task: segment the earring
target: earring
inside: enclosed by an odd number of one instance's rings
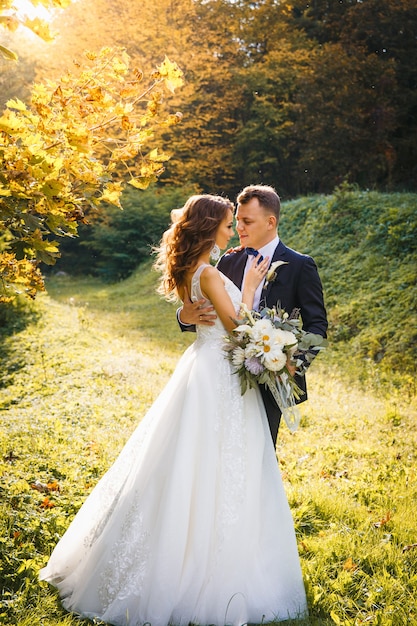
[[[220,256],[220,249],[218,245],[216,243],[211,250],[210,253],[210,258],[214,261],[218,261],[218,260]]]

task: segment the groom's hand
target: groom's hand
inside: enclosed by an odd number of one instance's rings
[[[212,305],[208,305],[206,299],[201,299],[193,303],[189,297],[187,289],[185,288],[184,302],[182,308],[179,312],[179,320],[182,324],[191,325],[197,325],[197,324],[209,326],[214,325],[214,320],[218,317],[214,312],[214,308]]]
[[[291,376],[295,377],[294,376],[296,373],[296,366],[294,360],[289,356],[288,356],[286,364],[286,367]]]

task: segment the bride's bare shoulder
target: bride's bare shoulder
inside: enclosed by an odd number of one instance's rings
[[[217,290],[224,287],[224,284],[223,280],[222,275],[214,266],[207,265],[202,271],[200,277],[200,283],[202,291],[208,295],[213,291],[213,289]]]

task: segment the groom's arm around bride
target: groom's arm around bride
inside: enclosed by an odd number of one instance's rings
[[[237,198],[236,228],[242,247],[225,254],[218,263],[218,269],[227,276],[241,289],[244,283],[246,271],[253,258],[248,256],[247,249],[271,259],[271,274],[264,284],[259,287],[255,297],[254,308],[281,306],[289,314],[295,309],[299,309],[304,330],[326,337],[328,323],[324,302],[322,285],[315,262],[310,256],[300,253],[286,246],[278,237],[278,228],[280,212],[280,199],[274,188],[264,185],[253,185],[243,189]],[[195,324],[211,325],[216,316],[212,308],[204,302],[193,303],[185,298],[184,306],[178,312],[178,319],[182,330],[195,330]],[[268,389],[260,388],[263,398],[270,426],[272,438],[275,444],[281,413]],[[307,400],[305,372],[315,355],[312,351],[300,356],[303,363],[296,377],[297,383],[304,392],[300,401]]]

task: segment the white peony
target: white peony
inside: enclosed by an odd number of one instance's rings
[[[275,339],[282,347],[287,346],[293,346],[296,348],[298,342],[295,336],[292,332],[280,329],[276,329],[276,332]]]

